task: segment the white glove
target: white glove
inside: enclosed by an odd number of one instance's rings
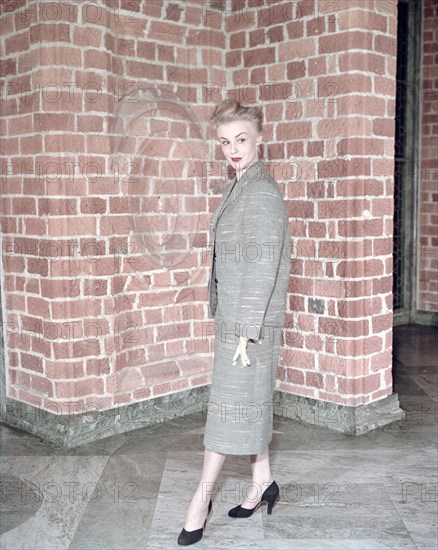
[[[236,350],[235,354],[233,358],[233,363],[234,365],[240,354],[243,367],[250,365],[250,361],[247,354],[247,345],[249,338],[241,336],[239,338],[239,343]],[[259,339],[252,341],[260,345],[263,341]]]

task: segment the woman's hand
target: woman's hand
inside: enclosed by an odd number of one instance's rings
[[[250,365],[250,361],[247,354],[247,345],[249,338],[241,336],[239,339],[239,343],[236,350],[235,354],[233,358],[233,363],[234,365],[240,354],[243,367]],[[257,340],[252,340],[254,343],[261,344],[261,340],[259,339]]]

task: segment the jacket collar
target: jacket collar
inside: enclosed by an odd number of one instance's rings
[[[263,160],[259,160],[249,165],[248,167],[237,181],[237,183],[243,186],[255,180],[260,179],[260,177],[266,173],[266,169]]]

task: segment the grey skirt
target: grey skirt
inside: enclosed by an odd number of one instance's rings
[[[215,318],[215,335],[214,366],[209,398],[206,409],[206,421],[204,439],[204,446],[208,449],[219,453],[243,455],[258,454],[266,450],[272,438],[273,416],[273,395],[279,358],[282,327],[273,325],[268,330],[261,344],[248,341],[247,352],[251,364],[243,368],[240,355],[234,365],[233,359],[239,340],[235,333],[235,322],[222,318],[219,303]]]

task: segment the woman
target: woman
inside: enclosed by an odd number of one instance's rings
[[[262,141],[262,114],[260,108],[241,106],[237,101],[226,101],[216,107],[211,118],[225,158],[236,171],[236,177],[225,189],[218,207],[210,221],[210,242],[215,243],[209,283],[209,309],[216,326],[214,367],[208,407],[204,439],[205,453],[201,478],[188,510],[184,527],[178,539],[180,545],[190,545],[201,539],[212,507],[211,498],[205,494],[212,491],[227,454],[250,455],[252,474],[252,482],[241,504],[229,511],[229,517],[249,517],[263,502],[267,502],[270,514],[280,491],[272,476],[267,447],[272,438],[272,401],[280,348],[281,330],[283,326],[290,269],[289,247],[290,231],[288,216],[278,184],[265,169],[263,161],[259,160],[257,147]]]

